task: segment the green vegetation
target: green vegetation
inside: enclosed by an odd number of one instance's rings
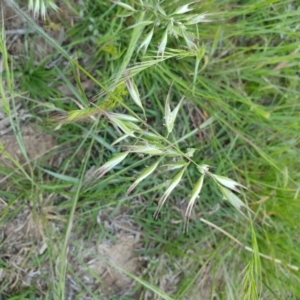
[[[200,2],[144,0],[112,1],[86,0],[80,5],[71,0],[57,1],[57,11],[52,1],[29,1],[35,16],[41,14],[45,18],[35,19],[13,2],[4,0],[34,33],[26,32],[22,38],[23,48],[16,54],[11,52],[9,31],[4,18],[1,31],[0,112],[5,116],[20,149],[17,157],[0,137],[0,227],[2,231],[0,247],[0,291],[5,299],[155,299],[300,299],[300,224],[300,165],[299,28],[300,6],[298,1],[277,0],[259,1],[204,0]],[[113,259],[108,265],[134,281],[135,285],[117,290],[113,283],[110,291],[99,290],[100,282],[109,285],[91,264],[94,258],[91,249],[104,241],[115,241],[123,239],[117,234],[124,223],[139,245],[133,249],[142,261],[135,270]],[[24,125],[33,124],[43,132],[46,151],[37,158],[27,147]],[[21,240],[28,236],[32,242]]]

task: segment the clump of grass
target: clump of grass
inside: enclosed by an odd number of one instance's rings
[[[83,163],[71,168],[75,154],[56,170],[43,169],[50,176],[48,184],[41,184],[36,174],[26,174],[33,185],[44,191],[55,190],[66,197],[66,203],[57,206],[68,212],[69,220],[61,248],[60,261],[65,261],[55,271],[58,276],[52,288],[57,297],[65,296],[65,280],[68,268],[66,261],[68,244],[76,215],[82,209],[87,216],[100,206],[94,199],[95,195],[106,195],[105,205],[117,206],[115,199],[122,199],[125,206],[138,197],[149,201],[133,205],[133,213],[145,232],[145,256],[168,254],[170,268],[177,276],[173,288],[168,289],[163,285],[165,273],[153,262],[142,280],[131,274],[142,288],[141,297],[146,296],[168,299],[191,299],[193,287],[204,280],[208,269],[210,281],[209,297],[253,299],[296,298],[300,296],[298,275],[300,262],[297,238],[297,212],[299,208],[298,165],[298,76],[294,61],[298,59],[296,26],[299,9],[295,1],[276,1],[272,4],[255,1],[250,5],[223,1],[215,4],[179,1],[175,4],[158,1],[112,1],[100,17],[95,14],[101,3],[87,1],[85,8],[93,6],[93,10],[78,8],[84,22],[90,23],[92,35],[87,38],[87,26],[76,25],[69,31],[76,45],[99,50],[92,55],[93,62],[79,62],[44,32],[18,6],[13,7],[71,64],[64,77],[74,77],[81,93],[74,93],[77,110],[62,103],[58,108],[53,100],[52,110],[63,111],[57,120],[56,130],[77,145],[77,153],[82,148],[85,153]],[[100,94],[89,102],[83,91],[80,80],[84,75],[99,87]],[[102,15],[118,16],[118,22],[105,22]],[[10,104],[2,86],[2,95],[8,116]],[[183,234],[182,228],[189,229],[188,235]],[[9,75],[8,61],[5,57],[6,68]],[[68,138],[70,127],[74,136]],[[241,192],[241,187],[247,187],[246,192]],[[87,172],[88,166],[94,166],[92,170]],[[157,206],[151,199],[159,201]],[[205,244],[208,250],[201,249]]]

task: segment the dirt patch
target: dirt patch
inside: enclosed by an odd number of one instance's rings
[[[26,25],[26,21],[22,18],[16,14],[12,8],[8,6],[5,0],[3,1],[1,1],[1,3],[0,7],[2,11],[2,13],[0,16],[1,23],[4,23],[5,25],[5,29],[9,30],[13,30],[22,28]],[[3,20],[2,18],[3,15]]]
[[[99,243],[95,239],[85,240],[82,234],[78,235],[73,234],[69,243],[67,272],[66,279],[66,287],[67,299],[74,299],[75,295],[81,294],[83,299],[94,299],[92,295],[105,299],[127,295],[134,296],[132,290],[134,286],[134,280],[124,273],[138,274],[143,263],[142,258],[137,254],[137,250],[141,247],[138,228],[125,211],[124,212],[115,216],[111,221],[115,230],[113,239],[103,238]],[[50,281],[54,282],[59,275],[52,274],[51,270],[59,269],[59,265],[52,266],[55,261],[40,258],[48,251],[48,247],[54,248],[51,241],[58,241],[63,238],[63,228],[61,220],[53,220],[53,214],[49,214],[47,207],[43,205],[38,212],[34,208],[27,206],[15,217],[1,227],[0,234],[2,240],[1,247],[1,258],[8,267],[0,269],[0,281],[4,292],[8,295],[13,291],[23,290],[33,286],[38,290],[37,295],[41,296],[49,287]],[[57,248],[54,253],[59,257],[60,253]],[[35,264],[37,260],[41,260],[39,264]],[[91,221],[97,223],[96,219]],[[74,223],[74,228],[78,224]]]
[[[12,7],[9,6],[6,1],[1,1],[0,9],[4,15],[0,14],[0,23],[3,23],[5,27],[5,35],[8,52],[16,59],[18,59],[20,55],[22,57],[27,56],[31,49],[34,56],[35,63],[39,63],[41,61],[48,55],[52,53],[54,49],[44,38],[36,34],[36,30],[23,18],[14,11]],[[45,19],[34,17],[32,13],[28,11],[27,7],[28,5],[28,1],[17,1],[20,7],[32,16],[41,27],[54,39],[60,44],[65,40],[65,28],[60,20],[64,19],[64,22],[72,22],[74,15],[69,7],[62,2],[64,1],[59,1],[58,4],[59,10],[57,11],[49,10],[46,18]]]
[[[134,274],[136,274],[140,267],[141,263],[135,253],[137,246],[137,242],[133,236],[122,234],[118,234],[116,237],[116,242],[107,241],[98,246],[98,256],[101,260],[91,262],[90,268],[98,274],[101,274],[103,287],[103,291],[106,295],[115,294],[123,295],[130,292],[133,283],[133,279],[126,275],[120,270]],[[113,266],[117,266],[117,269]]]
[[[98,217],[96,222],[101,226],[106,227],[107,232],[110,236],[103,237],[100,242],[93,239],[84,241],[81,235],[77,236],[76,241],[70,249],[69,261],[82,282],[92,290],[94,294],[101,297],[101,299],[112,299],[109,297],[133,296],[133,289],[135,282],[128,273],[137,276],[140,272],[143,262],[143,258],[138,254],[138,250],[141,248],[140,229],[133,221],[129,215],[129,211],[120,212],[112,217],[109,209],[99,211],[99,215],[111,215],[109,224]],[[77,286],[68,284],[69,294],[75,294],[79,292],[78,287],[78,279]],[[76,282],[75,276],[68,274],[68,282]],[[87,294],[85,299],[89,299]]]
[[[4,189],[4,186],[10,186],[9,181],[9,176],[14,172],[20,172],[22,167],[28,172],[30,163],[31,169],[35,165],[37,160],[41,161],[47,153],[53,150],[56,146],[56,140],[53,135],[44,133],[40,131],[33,125],[22,125],[19,135],[21,141],[18,140],[15,134],[11,130],[8,134],[0,136],[0,163],[2,167],[0,174],[0,187]],[[4,130],[7,132],[9,128],[7,126]],[[55,155],[52,155],[51,159],[55,159]],[[27,154],[28,160],[25,156]]]
[[[18,215],[1,225],[0,233],[1,239],[1,259],[4,264],[0,270],[0,281],[3,294],[8,296],[11,292],[15,293],[31,286],[33,282],[34,277],[41,274],[43,267],[38,268],[32,259],[32,257],[38,258],[45,250],[45,237],[44,230],[46,226],[49,230],[52,224],[45,224],[43,217],[44,217],[43,212],[39,216],[36,210],[26,204]],[[45,284],[40,282],[38,288],[42,289]],[[52,229],[53,235],[55,232],[55,226]]]
[[[25,125],[21,127],[21,135],[26,152],[30,160],[34,160],[41,157],[55,147],[56,143],[55,142],[55,138],[50,134],[46,134],[40,131],[32,125]],[[3,151],[7,152],[10,156],[17,160],[20,163],[25,163],[26,161],[19,143],[15,135],[12,133],[6,135],[0,136],[0,142],[3,146]]]

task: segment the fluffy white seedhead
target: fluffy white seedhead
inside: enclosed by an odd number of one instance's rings
[[[117,0],[110,0],[111,2],[124,8],[130,11],[131,11],[135,12],[136,10],[131,6],[125,3],[121,2]]]
[[[158,50],[157,56],[161,56],[159,55],[163,56],[164,54],[167,43],[169,30],[168,27],[165,31],[165,32],[160,43]]]
[[[187,168],[183,168],[182,170],[178,172],[172,180],[167,189],[159,201],[158,206],[155,213],[154,214],[154,218],[158,218],[157,217],[159,213],[161,208],[172,191],[174,190],[181,180],[182,177],[186,169]]]
[[[130,152],[135,153],[139,153],[149,155],[161,155],[165,154],[164,150],[157,146],[158,145],[151,144],[148,144],[144,145],[132,145],[126,146],[126,149]]]
[[[202,13],[204,14],[200,14],[192,17],[186,22],[186,25],[191,25],[203,22],[209,22],[213,21],[209,19],[208,16],[212,15],[208,13]]]
[[[172,132],[176,118],[178,114],[180,107],[184,99],[184,97],[182,97],[180,101],[176,107],[173,111],[171,111],[170,104],[171,86],[170,88],[167,97],[165,107],[165,125],[169,134]]]
[[[148,33],[146,37],[141,44],[138,49],[138,53],[143,47],[143,54],[145,54],[145,52],[146,52],[149,45],[151,41],[153,36],[154,29],[153,27],[149,33]]]
[[[96,175],[98,179],[102,177],[108,172],[113,169],[113,168],[119,164],[126,158],[129,153],[130,152],[123,152],[116,155],[111,159],[104,164],[98,169],[96,170],[95,175]]]
[[[190,5],[194,3],[195,2],[191,2],[191,3],[185,5],[177,8],[175,11],[172,15],[179,14],[183,14],[193,10],[193,8],[189,8]]]
[[[228,189],[224,187],[219,185],[219,188],[223,195],[226,200],[234,207],[245,217],[247,218],[247,216],[242,212],[242,208],[244,208],[249,211],[252,212],[253,212],[240,198],[231,191]]]
[[[34,14],[35,18],[36,17],[40,15],[44,20],[46,17],[47,8],[50,8],[56,11],[58,10],[58,7],[53,0],[29,0],[28,6],[29,10],[32,10]]]
[[[135,181],[128,189],[126,193],[126,195],[129,195],[134,188],[142,181],[148,177],[155,171],[159,164],[159,161],[144,169]]]
[[[235,191],[239,193],[241,193],[241,191],[237,188],[240,187],[247,189],[246,188],[246,187],[239,183],[229,178],[223,176],[212,174],[210,175],[219,183],[223,186]]]
[[[140,107],[142,110],[145,115],[143,104],[142,106],[142,102],[140,98],[139,92],[136,85],[132,79],[127,79],[126,82],[127,87],[130,94],[132,98],[136,105]]]
[[[188,204],[185,215],[185,230],[189,229],[188,228],[188,222],[191,215],[192,209],[197,198],[198,198],[202,188],[205,175],[202,175],[194,186],[192,191],[191,193],[191,197]]]

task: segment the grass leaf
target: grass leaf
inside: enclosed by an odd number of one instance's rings
[[[43,168],[43,171],[56,178],[63,181],[75,183],[77,184],[79,181],[79,179],[75,177],[70,176],[63,174],[62,174],[48,170]]]

